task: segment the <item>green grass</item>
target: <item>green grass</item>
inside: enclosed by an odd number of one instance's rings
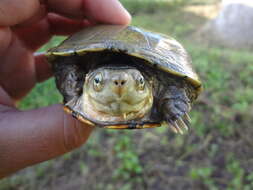
[[[253,54],[245,50],[237,50],[215,47],[208,47],[196,42],[192,34],[206,19],[191,13],[184,12],[178,4],[184,1],[169,4],[159,3],[157,7],[148,4],[142,7],[140,1],[138,6],[132,4],[126,0],[122,1],[134,12],[133,25],[168,34],[179,40],[189,52],[192,57],[194,67],[203,82],[204,91],[194,105],[191,113],[192,121],[192,127],[187,135],[176,135],[164,127],[160,128],[134,131],[96,130],[85,146],[73,152],[51,161],[30,168],[0,182],[0,190],[23,189],[55,189],[59,186],[70,190],[74,183],[77,189],[104,189],[108,190],[119,189],[207,189],[215,190],[220,189],[230,190],[235,189],[249,190],[253,188],[253,172],[252,149],[253,95]],[[52,79],[37,85],[33,90],[18,106],[23,109],[30,109],[61,102],[61,96],[55,88],[54,80]],[[50,46],[59,42],[63,38],[57,38],[40,51],[44,51]]]
[[[20,102],[18,106],[19,106],[19,108],[24,110],[29,109],[37,108],[39,107],[43,107],[61,102],[62,98],[55,86],[54,79],[51,79],[41,84],[37,84],[35,88],[31,91],[31,93],[26,96],[25,99]]]

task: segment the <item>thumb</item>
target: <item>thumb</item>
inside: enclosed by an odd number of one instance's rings
[[[20,169],[55,157],[63,154],[83,144],[88,139],[93,127],[91,127],[81,123],[64,112],[61,105],[53,105],[53,106],[27,111],[19,111],[15,109],[4,107],[0,109],[0,132],[0,178]]]

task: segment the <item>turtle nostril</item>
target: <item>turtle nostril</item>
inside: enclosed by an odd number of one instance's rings
[[[126,84],[126,80],[114,80],[114,84],[117,86],[122,86]]]

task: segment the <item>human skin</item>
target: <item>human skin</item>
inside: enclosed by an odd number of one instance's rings
[[[24,111],[18,110],[15,106],[16,102],[23,98],[36,84],[49,78],[52,74],[51,70],[43,54],[34,56],[34,53],[37,49],[50,40],[53,35],[68,35],[84,27],[98,23],[123,24],[129,24],[131,18],[128,13],[117,0],[21,0],[1,0],[0,3],[0,178],[7,176],[18,170],[37,163],[45,161],[63,154],[72,150],[83,144],[87,140],[93,128],[83,124],[63,112],[61,105],[53,105],[48,107],[32,110]]]

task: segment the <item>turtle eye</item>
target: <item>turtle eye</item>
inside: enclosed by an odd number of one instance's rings
[[[103,88],[102,87],[103,77],[101,73],[100,73],[96,74],[96,76],[94,77],[93,84],[94,90],[99,91]]]
[[[138,79],[138,89],[140,90],[144,90],[145,84],[145,79],[142,77],[144,76],[140,76]]]

